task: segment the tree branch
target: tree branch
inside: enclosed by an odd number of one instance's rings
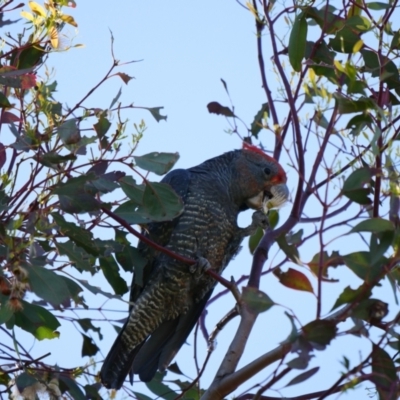
[[[195,264],[198,262],[196,260],[185,257],[174,252],[165,247],[158,244],[136,230],[122,218],[117,215],[113,212],[104,206],[100,207],[103,212],[116,221],[122,226],[126,229],[137,238],[151,247],[163,253],[176,260],[184,263],[190,266]],[[205,272],[214,279],[230,290],[234,296],[238,301],[240,295],[237,288],[235,283],[227,280],[212,270],[208,268]]]

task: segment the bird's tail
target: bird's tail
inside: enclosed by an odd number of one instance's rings
[[[134,359],[142,346],[144,341],[132,350],[126,344],[123,340],[125,324],[114,343],[105,360],[101,369],[100,376],[102,382],[105,387],[115,389],[121,388],[125,379],[128,374]]]
[[[101,381],[105,387],[110,388],[119,389],[122,385],[132,366],[133,360],[148,337],[166,318],[165,309],[165,289],[162,284],[148,288],[145,292],[143,292],[133,306],[130,314],[128,318],[116,339],[103,364],[100,374]]]

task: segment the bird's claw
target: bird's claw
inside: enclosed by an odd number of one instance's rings
[[[252,225],[256,228],[262,228],[264,231],[269,225],[268,216],[261,211],[258,210],[254,212],[252,216]]]
[[[252,218],[252,222],[247,228],[243,228],[242,233],[243,237],[252,235],[256,232],[257,228],[261,228],[264,230],[268,228],[269,224],[267,215],[266,215],[261,211],[258,210],[253,213]]]
[[[189,272],[199,277],[206,271],[211,268],[211,266],[209,262],[206,258],[202,257],[197,257],[196,259],[196,263],[189,266]]]

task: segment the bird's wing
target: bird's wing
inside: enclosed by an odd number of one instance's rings
[[[145,382],[151,380],[158,368],[163,372],[168,366],[174,357],[186,340],[200,316],[207,302],[211,295],[213,290],[210,290],[200,301],[192,305],[185,314],[181,315],[173,320],[166,321],[155,330],[137,353],[133,362],[133,372],[139,375],[140,379]]]
[[[130,306],[129,311],[131,310],[132,306],[142,291],[149,279],[153,270],[155,260],[159,253],[158,251],[152,248],[143,242],[139,242],[138,248],[141,253],[148,261],[144,268],[143,275],[142,285],[138,285],[135,280],[135,274],[133,274],[130,297]],[[179,217],[171,221],[161,222],[156,222],[148,224],[147,229],[142,231],[145,235],[158,244],[165,247],[168,243],[172,233],[179,220]],[[186,195],[187,195],[190,182],[190,171],[183,169],[178,169],[170,172],[160,181],[163,183],[169,184],[182,199],[185,204]]]
[[[101,380],[106,387],[119,389],[122,385],[129,371],[132,380],[132,373],[131,367],[134,359],[146,341],[144,341],[135,345],[133,349],[125,337],[129,319],[127,319],[104,362],[101,371]],[[148,246],[140,242],[138,247],[144,257],[148,260],[143,273],[143,282],[139,286],[135,281],[135,276],[133,279],[130,297],[130,312],[134,302],[136,302],[149,280],[155,265],[155,261],[160,253]],[[165,176],[162,182],[170,185],[185,202],[186,195],[190,184],[190,172],[183,169],[172,171]],[[168,244],[171,234],[177,223],[177,219],[167,222],[149,224],[146,235],[160,245],[165,246]]]
[[[133,304],[140,295],[149,279],[153,270],[155,264],[154,262],[159,253],[158,251],[152,248],[143,242],[139,242],[138,248],[141,253],[148,261],[144,268],[143,274],[142,285],[138,285],[135,280],[135,274],[133,275],[130,296],[130,301],[129,312],[131,311]],[[168,243],[173,230],[178,223],[179,217],[171,221],[159,223],[150,223],[144,232],[148,237],[159,245],[166,246]],[[177,169],[168,173],[161,181],[163,183],[169,184],[181,198],[184,203],[185,201],[190,182],[190,172],[184,169]],[[129,366],[130,365],[143,345],[143,342],[130,356]],[[133,370],[130,368],[129,375],[131,383],[133,382]],[[169,328],[164,331],[168,332]]]

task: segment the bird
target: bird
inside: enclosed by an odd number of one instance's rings
[[[196,260],[195,264],[190,266],[142,242],[138,243],[138,249],[146,261],[141,285],[137,283],[134,275],[131,288],[129,315],[104,361],[100,373],[101,382],[106,388],[120,389],[129,373],[133,384],[133,375],[137,374],[142,382],[151,381],[157,371],[164,372],[186,340],[201,314],[217,283],[207,272],[208,268],[219,275],[240,250],[243,238],[254,233],[259,226],[267,227],[266,209],[284,204],[288,197],[287,176],[282,166],[257,146],[244,142],[241,149],[231,151],[210,159],[195,167],[170,171],[161,181],[170,185],[181,198],[184,206],[183,213],[173,220],[149,223],[143,232],[152,241],[179,255]],[[252,221],[248,227],[239,227],[237,221],[239,213],[248,209],[254,209]]]

